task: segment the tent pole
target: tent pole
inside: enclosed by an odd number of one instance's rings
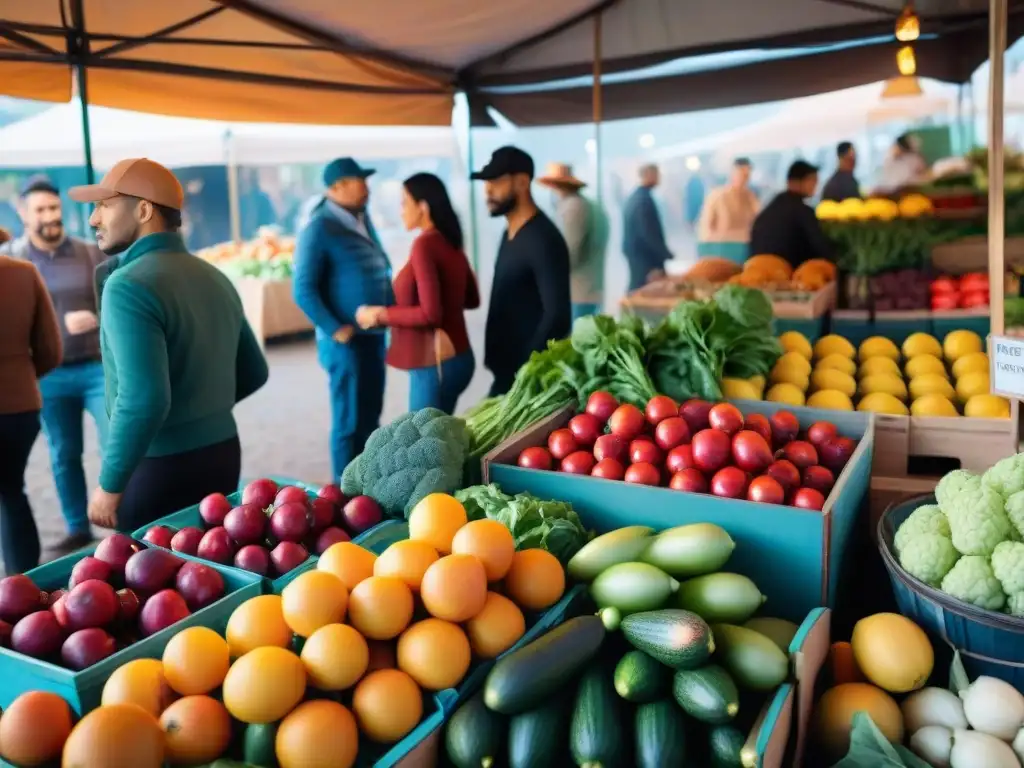
[[[1004,248],[1005,226],[1004,171],[1004,57],[1007,40],[1007,0],[989,0],[989,50],[988,169],[988,242],[990,294],[991,333],[996,335],[1003,334],[1005,321],[1004,308],[1004,275],[1005,271]]]
[[[479,272],[479,260],[477,214],[477,184],[470,179],[469,184],[469,223],[471,246],[470,260],[474,272]],[[467,122],[466,129],[467,149],[466,158],[468,179],[474,171],[474,159],[472,106],[467,91],[466,96],[466,118]]]
[[[229,206],[229,216],[231,240],[236,243],[242,242],[240,214],[239,171],[234,146],[232,131],[226,131],[227,157],[226,171],[227,175]]]
[[[78,33],[76,41],[77,54],[75,68],[77,87],[81,111],[84,151],[84,159],[87,184],[95,184],[95,174],[93,163],[88,105],[87,61],[89,50],[89,46],[84,15],[84,0],[75,0],[72,7],[72,13]]]
[[[602,151],[601,132],[603,113],[602,75],[602,13],[597,13],[594,17],[594,52],[593,73],[592,118],[594,125],[595,150],[594,154],[595,168],[595,192],[596,202],[600,205],[602,198]]]

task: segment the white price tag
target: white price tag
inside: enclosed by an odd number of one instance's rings
[[[1010,398],[1024,398],[1024,339],[1001,336],[989,336],[989,352],[991,372],[990,378],[992,392]]]

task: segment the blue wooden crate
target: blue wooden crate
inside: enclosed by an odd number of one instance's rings
[[[689,493],[563,473],[523,469],[513,464],[521,449],[546,443],[547,434],[566,423],[573,413],[569,408],[539,422],[497,447],[485,460],[488,482],[496,482],[507,493],[529,492],[540,498],[569,501],[587,526],[601,533],[630,525],[647,525],[660,530],[691,523],[710,522],[725,528],[737,543],[727,567],[752,577],[769,600],[765,612],[800,623],[814,607],[835,605],[843,561],[853,530],[866,502],[873,450],[874,418],[870,413],[829,411],[803,407],[790,407],[774,403],[737,400],[736,404],[744,414],[759,413],[769,416],[779,409],[792,411],[804,429],[817,420],[833,421],[841,434],[860,441],[856,451],[838,478],[822,512]]]
[[[80,672],[75,672],[46,661],[34,659],[0,647],[0,708],[5,708],[21,693],[31,690],[50,691],[63,697],[79,716],[99,705],[102,688],[109,676],[119,667],[132,660],[142,658],[160,658],[167,643],[178,632],[190,626],[206,626],[220,630],[225,626],[229,616],[237,606],[262,592],[258,575],[178,554],[181,559],[202,562],[216,569],[224,578],[226,593],[221,599],[156,634],[141,640]],[[74,564],[96,550],[94,546],[29,571],[27,575],[42,589],[49,591],[66,586]]]
[[[776,336],[792,331],[798,332],[805,336],[812,344],[826,332],[826,315],[814,318],[774,318],[772,325],[773,331]]]
[[[424,695],[424,717],[416,727],[400,741],[389,748],[361,740],[359,754],[355,765],[361,768],[392,768],[402,764],[403,760],[443,727],[447,714],[452,710],[455,691],[445,690],[433,695]],[[415,760],[414,765],[434,765],[434,760]]]
[[[890,339],[899,346],[911,334],[920,332],[933,334],[931,314],[927,311],[887,312],[877,312],[873,318],[868,311],[852,310],[837,310],[832,313],[830,324],[830,332],[844,337],[857,347],[866,339],[873,336],[882,336]]]
[[[987,312],[983,314],[968,310],[955,310],[942,312],[938,311],[932,313],[933,333],[941,342],[948,333],[957,330],[969,330],[979,335],[982,339],[986,339],[991,331],[991,317]]]

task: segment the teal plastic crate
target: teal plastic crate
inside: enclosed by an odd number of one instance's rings
[[[519,452],[529,446],[544,445],[549,432],[564,425],[573,413],[566,408],[506,441],[485,458],[489,481],[498,483],[506,493],[529,492],[538,497],[570,502],[587,526],[601,533],[630,525],[647,525],[659,530],[696,522],[716,523],[729,532],[737,546],[726,568],[752,577],[768,599],[765,612],[800,623],[812,609],[824,605],[834,607],[839,588],[839,578],[853,529],[866,504],[873,450],[874,418],[870,413],[830,411],[765,402],[736,400],[736,404],[744,414],[759,413],[769,416],[779,409],[794,412],[804,430],[819,419],[833,422],[841,434],[860,441],[856,450],[837,480],[822,512],[717,497],[556,472],[523,469],[514,464]]]
[[[447,715],[454,707],[455,691],[445,690],[433,695],[424,695],[424,717],[416,727],[399,742],[389,748],[361,740],[359,754],[355,765],[359,768],[391,768],[398,765],[443,726]],[[435,759],[413,761],[415,765],[435,765]],[[439,748],[439,744],[434,747]]]
[[[836,310],[831,316],[830,332],[842,336],[847,339],[856,347],[867,338],[874,336],[882,336],[890,339],[899,346],[909,335],[919,332],[933,334],[931,314],[926,311],[898,312],[877,312],[873,319],[867,311]]]
[[[774,318],[772,327],[776,337],[786,332],[795,331],[804,335],[812,344],[826,333],[826,315],[815,318]]]
[[[941,342],[948,333],[957,330],[971,330],[985,340],[991,331],[991,317],[987,314],[980,315],[965,311],[952,311],[950,312],[933,312],[932,317],[933,333]]]
[[[226,593],[223,598],[154,635],[139,641],[81,672],[75,672],[46,661],[34,659],[0,647],[0,678],[4,681],[0,688],[0,708],[5,708],[21,693],[32,690],[49,691],[62,696],[79,716],[98,706],[104,683],[117,668],[132,660],[143,658],[160,658],[167,643],[177,632],[192,626],[204,626],[220,630],[225,626],[229,616],[238,605],[261,593],[260,577],[231,567],[227,568],[192,557],[178,554],[181,559],[202,562],[216,569],[224,578]],[[42,589],[49,591],[66,586],[73,566],[84,557],[95,551],[94,546],[31,570],[26,574]]]

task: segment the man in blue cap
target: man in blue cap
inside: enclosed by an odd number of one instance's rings
[[[324,197],[299,235],[295,251],[293,282],[295,301],[315,326],[319,361],[328,374],[332,412],[331,453],[334,479],[338,479],[350,460],[361,452],[370,433],[378,427],[384,398],[386,337],[383,328],[360,329],[354,317],[359,306],[388,306],[394,303],[391,279],[391,266],[367,213],[369,191],[366,179],[375,172],[361,167],[354,159],[346,157],[330,162],[323,171]]]

